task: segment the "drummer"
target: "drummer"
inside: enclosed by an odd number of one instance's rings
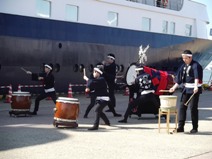
[[[96,110],[95,109],[96,115],[96,119],[95,119],[93,127],[92,127],[87,130],[98,130],[99,126],[99,121],[101,117],[104,121],[106,125],[110,125],[109,119],[107,117],[103,111],[104,107],[108,105],[109,101],[109,95],[107,89],[107,84],[104,78],[104,77],[101,76],[103,73],[102,69],[97,67],[95,67],[93,71],[93,78],[91,78],[89,79],[86,87],[85,92],[92,92],[93,94],[96,98],[96,103],[98,104]]]
[[[44,91],[36,98],[35,103],[34,111],[29,114],[33,115],[37,115],[37,112],[39,108],[39,104],[41,100],[45,99],[47,97],[51,97],[51,98],[56,105],[56,94],[54,86],[55,81],[54,78],[54,74],[53,76],[52,71],[53,67],[52,64],[45,64],[44,67],[44,73],[38,75],[38,74],[30,72],[32,71],[28,71],[25,73],[32,75],[32,80],[43,81]]]
[[[184,64],[181,65],[178,71],[175,85],[168,91],[173,92],[177,89],[179,85],[183,84],[183,88],[182,92],[181,101],[179,108],[179,116],[177,132],[184,132],[184,128],[186,119],[187,108],[189,108],[184,104],[190,99],[191,99],[190,106],[192,124],[193,128],[190,131],[190,133],[197,133],[198,131],[198,121],[199,121],[198,104],[200,95],[202,92],[202,87],[203,71],[202,67],[197,61],[193,60],[192,56],[192,52],[190,50],[186,50],[182,53],[182,57]]]
[[[95,106],[96,98],[95,94],[91,92],[86,92],[89,93],[90,101],[90,103],[87,107],[84,115],[83,118],[88,118],[88,115],[92,108]],[[87,74],[84,74],[83,78],[87,83],[89,79],[94,79],[93,74],[94,73],[91,73],[89,78],[85,75]],[[102,63],[97,63],[96,66],[97,67],[101,69],[103,69],[103,67]]]
[[[104,70],[103,75],[107,83],[108,87],[109,94],[110,100],[109,104],[108,105],[109,109],[105,111],[108,112],[112,112],[115,118],[116,117],[120,117],[123,115],[116,113],[115,109],[116,105],[115,91],[115,86],[116,70],[115,55],[111,53],[110,52],[107,56],[106,60],[101,63],[104,65]]]
[[[139,88],[139,92],[137,98],[128,104],[128,107],[125,113],[124,118],[123,120],[117,121],[123,123],[127,123],[128,116],[131,114],[131,110],[136,107],[138,107],[138,109],[141,109],[146,106],[147,102],[148,104],[150,103],[156,107],[158,106],[159,108],[160,104],[159,101],[157,99],[155,93],[154,95],[155,89],[152,82],[151,77],[151,76],[143,71],[143,67],[142,66],[138,66],[135,68],[138,75],[137,76],[134,83],[136,86],[137,84]]]

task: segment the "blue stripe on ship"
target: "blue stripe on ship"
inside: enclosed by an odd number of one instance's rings
[[[20,37],[36,39],[44,39],[62,41],[67,41],[82,42],[102,44],[107,44],[125,46],[140,46],[140,44],[146,45],[150,43],[152,48],[158,48],[182,43],[189,42],[195,38],[176,36],[166,34],[148,33],[150,32],[135,31],[124,29],[110,27],[106,27],[93,25],[84,24],[69,22],[60,21],[45,19],[28,17],[15,15],[6,14],[0,13],[0,35],[7,36]]]

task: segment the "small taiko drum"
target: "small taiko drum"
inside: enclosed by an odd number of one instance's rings
[[[177,100],[177,96],[171,95],[161,95],[159,96],[160,100],[160,105],[161,103],[160,107],[162,111],[167,111],[169,108],[171,112],[172,111],[176,111]]]
[[[57,127],[60,125],[71,127],[78,127],[77,120],[77,119],[79,115],[79,100],[75,98],[61,97],[59,97],[56,101],[56,107],[54,109],[54,120],[53,125]]]
[[[13,92],[12,95],[11,102],[11,106],[12,110],[9,113],[11,117],[12,114],[16,115],[25,114],[25,117],[28,113],[29,114],[31,103],[31,94],[28,92],[16,91],[18,92]]]

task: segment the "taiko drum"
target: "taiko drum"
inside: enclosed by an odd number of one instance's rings
[[[54,116],[54,120],[64,122],[62,121],[67,122],[76,122],[77,119],[79,115],[79,103],[78,99],[74,98],[60,97],[56,100],[56,108],[54,109],[55,113]]]
[[[18,92],[13,92],[12,95],[11,102],[12,100],[11,105],[12,110],[21,110],[25,111],[30,109],[31,103],[31,94],[29,92],[25,92],[17,91]]]

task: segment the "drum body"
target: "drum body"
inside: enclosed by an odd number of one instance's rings
[[[56,108],[53,110],[55,111],[54,116],[54,126],[63,125],[67,126],[76,127],[78,126],[77,121],[77,119],[79,115],[79,103],[78,99],[74,98],[60,97],[56,100]]]
[[[169,110],[174,111],[176,110],[177,100],[177,96],[171,95],[161,95],[159,96],[160,100],[160,105],[161,103],[160,107],[162,111],[167,111],[167,109],[171,109]]]
[[[29,92],[25,92],[17,91],[19,92],[13,92],[12,95],[11,101],[12,99],[11,106],[12,110],[23,110],[25,111],[30,109],[31,103],[31,96]]]
[[[30,112],[31,102],[31,94],[29,92],[25,92],[17,91],[18,92],[13,92],[12,95],[11,101],[11,106],[12,110],[9,113],[11,117],[12,114],[16,116],[19,115],[24,114],[25,116],[30,114],[29,110]]]

